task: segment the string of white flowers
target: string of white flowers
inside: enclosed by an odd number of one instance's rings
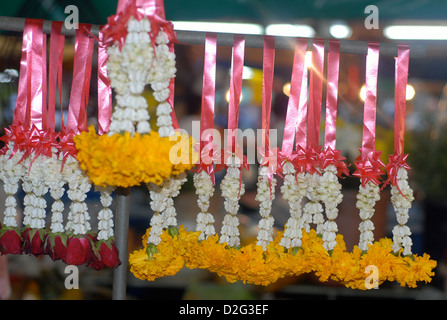
[[[46,202],[43,196],[47,193],[49,189],[46,183],[43,183],[45,180],[44,176],[46,175],[45,170],[47,169],[46,162],[46,155],[40,155],[34,159],[34,153],[30,153],[32,154],[26,159],[24,161],[25,168],[29,168],[28,172],[23,177],[23,184],[22,182],[23,189],[26,193],[24,200],[24,217],[23,221],[24,225],[28,226],[35,229],[41,229],[45,228],[46,208]],[[31,163],[31,159],[35,160]]]
[[[50,228],[51,232],[56,233],[60,233],[65,231],[63,223],[63,216],[64,204],[61,199],[65,191],[64,186],[65,183],[61,172],[62,166],[62,153],[58,155],[56,149],[52,147],[52,156],[46,159],[46,165],[47,169],[45,176],[45,182],[49,190],[50,194],[54,201],[51,207],[51,221]]]
[[[6,195],[4,216],[3,221],[3,225],[6,227],[17,227],[17,205],[16,194],[18,190],[20,181],[25,173],[26,170],[23,163],[18,163],[23,155],[23,151],[16,151],[14,155],[11,157],[14,146],[14,142],[9,142],[7,151],[4,155],[0,156],[1,172],[1,177],[3,181],[3,187]]]
[[[272,203],[275,197],[276,179],[273,175],[270,180],[267,174],[267,167],[261,166],[258,173],[257,190],[257,194],[255,199],[260,202],[260,207],[259,207],[261,218],[258,224],[259,231],[257,237],[257,245],[262,246],[264,251],[267,249],[267,245],[273,240],[273,231],[274,219],[271,213],[272,207]]]
[[[173,199],[179,195],[182,186],[187,180],[186,173],[182,172],[179,175],[166,179],[163,184],[163,188],[167,188],[169,195],[167,202],[166,209],[162,212],[163,222],[163,228],[173,227],[177,226],[177,217],[176,219],[177,213],[174,205],[174,201]]]
[[[97,240],[107,240],[114,236],[114,232],[113,227],[114,227],[113,214],[112,210],[109,208],[112,204],[113,200],[112,194],[115,188],[116,187],[110,186],[105,187],[99,186],[95,186],[96,191],[99,191],[100,195],[100,200],[102,208],[98,213],[97,217],[98,221],[98,229]]]
[[[152,46],[149,34],[150,30],[150,23],[148,19],[144,18],[139,21],[132,17],[129,21],[127,27],[128,33],[121,50],[117,44],[109,46],[108,51],[109,60],[107,66],[112,88],[116,90],[116,99],[117,103],[112,114],[109,130],[109,135],[122,132],[130,132],[132,136],[136,132],[143,134],[151,131],[149,121],[150,117],[147,108],[148,106],[146,100],[142,95],[149,78],[150,68],[154,59],[154,50]]]
[[[306,196],[307,188],[306,184],[305,173],[297,173],[292,163],[288,162],[283,165],[284,178],[284,182],[280,189],[284,200],[288,201],[290,212],[290,216],[286,224],[282,239],[280,241],[280,245],[286,248],[290,248],[301,247],[302,241],[302,230],[304,225],[302,218],[302,199]]]
[[[185,172],[177,176],[168,178],[163,181],[161,185],[158,185],[151,183],[147,185],[151,199],[150,204],[151,209],[154,213],[150,221],[151,228],[149,236],[147,240],[148,244],[158,245],[161,241],[160,237],[164,228],[166,228],[177,225],[176,215],[176,211],[174,206],[173,197],[177,196],[183,183],[187,180]]]
[[[310,230],[310,222],[316,224],[316,233],[322,235],[323,233],[323,222],[324,224],[323,207],[320,202],[321,196],[319,187],[321,183],[321,175],[318,173],[306,173],[305,176],[307,188],[307,192],[306,196],[309,201],[305,204],[303,211],[303,225],[307,232],[311,231]]]
[[[393,237],[393,243],[392,247],[394,252],[397,253],[403,247],[403,255],[411,255],[412,253],[411,249],[412,245],[411,234],[410,228],[406,224],[409,218],[409,210],[414,199],[412,190],[408,183],[408,174],[406,169],[402,167],[398,169],[397,176],[397,185],[391,185],[391,201],[395,211],[398,224],[392,229]]]
[[[149,74],[149,82],[153,91],[153,95],[156,101],[160,102],[156,109],[158,132],[161,137],[166,137],[174,135],[174,129],[172,125],[172,119],[171,115],[172,107],[167,101],[170,94],[169,86],[171,79],[175,77],[176,70],[175,63],[175,59],[176,57],[174,52],[170,52],[168,44],[169,40],[167,33],[161,28],[156,38],[155,57],[152,67]]]
[[[201,172],[194,174],[193,180],[195,188],[196,195],[198,196],[197,202],[200,210],[196,218],[196,231],[201,232],[199,236],[199,240],[205,240],[210,236],[215,234],[215,230],[214,225],[215,220],[213,216],[209,211],[210,202],[210,198],[214,195],[214,186],[211,178],[206,171],[201,171]]]
[[[79,164],[75,158],[71,156],[68,156],[63,169],[63,176],[68,185],[67,195],[71,201],[69,209],[70,208],[67,219],[66,231],[73,233],[75,235],[84,235],[91,230],[90,219],[87,205],[85,201],[87,194],[91,188],[91,183],[86,175],[79,166]]]
[[[360,210],[359,214],[362,221],[359,225],[360,235],[359,244],[359,248],[363,251],[368,251],[368,245],[372,244],[374,240],[374,233],[373,235],[374,225],[371,219],[374,214],[375,209],[374,208],[375,204],[380,198],[380,187],[374,183],[369,180],[364,186],[360,185],[359,188],[359,193],[357,194],[357,198],[356,207]]]
[[[321,185],[320,186],[321,201],[323,202],[325,209],[327,219],[323,225],[323,245],[326,250],[333,250],[336,245],[336,235],[338,228],[335,220],[338,215],[338,205],[343,201],[343,196],[341,191],[342,187],[337,176],[337,169],[335,165],[329,165],[324,170],[324,172],[320,180]]]
[[[245,186],[241,178],[241,161],[237,156],[233,154],[230,160],[229,166],[224,178],[221,183],[221,191],[224,198],[224,206],[226,213],[224,217],[221,230],[220,243],[225,243],[231,247],[236,247],[240,245],[239,230],[238,231],[239,220],[237,216],[239,208],[239,201],[241,197],[245,192]]]

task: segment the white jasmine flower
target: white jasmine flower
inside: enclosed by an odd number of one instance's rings
[[[398,225],[395,226],[392,231],[393,235],[393,251],[396,253],[403,248],[403,255],[411,255],[412,253],[411,249],[412,245],[411,234],[410,228],[404,224],[407,223],[409,216],[409,210],[411,207],[413,199],[414,201],[413,191],[408,183],[408,175],[406,169],[402,167],[398,169],[397,178],[397,185],[391,185],[391,201],[396,214]]]
[[[240,160],[234,153],[233,155],[225,176],[221,183],[221,191],[224,198],[224,206],[227,213],[224,218],[221,231],[220,243],[226,243],[228,246],[235,247],[240,245],[239,232],[238,228],[239,222],[237,215],[239,208],[239,202],[240,198],[245,192],[245,186],[240,176],[242,168],[241,167]]]
[[[374,230],[374,226],[371,220],[375,210],[374,209],[375,204],[380,198],[380,190],[379,186],[368,180],[364,187],[360,184],[359,191],[357,198],[356,206],[360,211],[360,217],[362,221],[359,226],[360,233],[359,248],[363,251],[368,250],[368,245],[373,243],[374,239],[374,235],[372,231]]]

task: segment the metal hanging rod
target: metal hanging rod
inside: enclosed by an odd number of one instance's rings
[[[366,55],[368,47],[368,41],[354,40],[340,40],[340,53],[351,54]],[[203,45],[205,41],[206,32],[176,30],[177,38],[180,44]],[[0,16],[0,30],[20,32],[23,32],[25,22],[25,18],[10,17],[4,16]],[[397,56],[398,48],[398,43],[394,42],[380,42],[380,52],[381,56]],[[294,48],[295,38],[291,37],[276,37],[275,45],[276,49],[283,49],[288,50]],[[253,48],[263,48],[264,35],[245,35],[246,43],[246,47]],[[233,34],[229,33],[217,33],[217,44],[220,46],[233,46]],[[426,50],[425,46],[412,44],[410,47],[410,58],[422,58],[426,56]],[[69,36],[75,36],[75,29],[67,29],[63,24],[62,29],[62,34]],[[51,21],[45,19],[43,31],[49,34],[51,30]],[[101,26],[92,24],[91,33],[97,36]],[[308,42],[309,49],[311,48],[313,39],[309,37]]]

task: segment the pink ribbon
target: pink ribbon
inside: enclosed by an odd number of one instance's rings
[[[13,125],[23,124],[28,129],[33,122],[40,130],[46,126],[46,36],[43,32],[43,20],[31,19],[26,19],[23,35],[22,53],[19,77],[19,83],[18,92],[14,114]]]
[[[89,96],[90,81],[92,61],[92,56],[94,44],[94,38],[88,36],[92,25],[80,24],[75,34],[75,49],[74,62],[73,79],[70,96],[67,124],[67,131],[73,131],[76,135],[80,131],[87,131],[87,122],[86,107],[88,102]]]
[[[202,99],[200,127],[200,136],[199,151],[201,155],[200,161],[197,167],[197,172],[204,170],[209,174],[214,184],[214,161],[220,161],[220,149],[217,156],[213,141],[214,116],[215,94],[216,60],[217,44],[216,40],[217,40],[216,34],[207,34],[205,41],[204,69],[203,74]]]
[[[383,188],[389,184],[397,186],[401,195],[402,193],[397,184],[397,175],[399,168],[411,169],[410,168],[406,161],[408,154],[404,154],[405,115],[406,109],[406,90],[408,78],[409,54],[409,45],[398,45],[398,56],[395,63],[395,104],[394,133],[394,154],[389,156],[389,161],[385,168],[388,176],[388,178],[384,183]]]
[[[108,78],[107,67],[108,54],[107,53],[107,47],[102,44],[103,36],[102,32],[99,32],[98,55],[98,73],[97,77],[98,95],[98,134],[101,135],[108,132],[111,120],[112,112],[112,90],[110,84],[110,79]]]
[[[235,34],[234,37],[234,42],[232,52],[232,67],[230,81],[230,91],[228,115],[228,125],[227,146],[235,151],[237,142],[236,138],[238,126],[239,114],[239,109],[240,99],[242,87],[242,77],[244,61],[245,47],[245,38],[243,35],[239,35]]]
[[[285,161],[292,161],[294,157],[293,152],[295,136],[297,134],[297,142],[302,143],[302,139],[306,137],[306,128],[307,110],[305,100],[307,100],[307,94],[305,92],[303,84],[307,81],[305,66],[305,59],[307,47],[307,39],[297,38],[296,40],[295,47],[290,92],[287,109],[285,123],[283,138],[281,149],[279,156],[279,167],[281,171]]]
[[[373,42],[368,43],[368,50],[366,60],[366,81],[365,85],[366,89],[366,96],[364,106],[363,135],[362,142],[362,146],[360,149],[360,156],[354,161],[357,169],[352,175],[360,177],[363,187],[369,181],[379,185],[380,181],[380,175],[383,174],[382,169],[384,165],[380,158],[381,152],[375,150],[375,139],[377,86],[379,55],[379,43]]]
[[[49,65],[51,66],[49,69],[48,96],[48,109],[47,128],[51,131],[55,131],[55,113],[56,91],[56,86],[58,87],[59,99],[61,107],[61,116],[63,115],[62,110],[63,103],[62,100],[62,80],[63,60],[63,56],[65,37],[61,34],[62,24],[64,23],[54,21],[52,24],[50,39],[50,43],[51,45],[50,50]],[[62,126],[64,125],[62,117]]]
[[[312,66],[310,74],[309,95],[308,123],[307,134],[307,147],[317,148],[319,144],[319,134],[321,114],[323,80],[324,76],[323,72],[324,64],[324,40],[320,39],[315,39],[313,43],[312,60]]]
[[[329,147],[334,150],[336,149],[336,129],[337,109],[338,91],[339,69],[340,46],[340,42],[337,40],[330,40],[329,43],[328,62],[327,67],[327,84],[326,107],[325,130],[325,149]]]
[[[258,147],[258,151],[261,157],[260,166],[267,168],[267,176],[270,188],[270,195],[272,196],[271,182],[273,177],[277,170],[277,166],[278,148],[270,148],[269,134],[272,97],[272,92],[274,72],[275,54],[275,37],[265,36],[264,39],[263,64],[262,110],[262,130],[263,134],[262,139],[262,143],[260,147]]]
[[[338,91],[339,71],[340,49],[340,44],[339,40],[329,40],[329,47],[327,69],[327,83],[326,106],[325,131],[325,139],[324,150],[321,155],[321,166],[323,169],[330,165],[335,165],[337,168],[337,172],[340,177],[343,174],[350,175],[344,160],[347,159],[341,156],[341,151],[336,149],[336,131],[337,109]]]

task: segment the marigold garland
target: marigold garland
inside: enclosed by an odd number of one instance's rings
[[[193,147],[195,143],[192,137],[178,133],[171,137],[160,137],[158,133],[154,131],[144,134],[137,133],[132,137],[129,133],[109,135],[97,135],[92,125],[87,132],[82,132],[73,138],[78,150],[77,158],[82,169],[86,171],[89,177],[95,185],[126,187],[136,186],[142,183],[151,183],[160,184],[164,179],[190,169],[194,166],[198,156]],[[188,155],[180,154],[175,152],[188,150]],[[180,161],[171,161],[171,157]]]
[[[404,256],[393,253],[391,239],[383,238],[370,245],[367,252],[361,251],[357,245],[351,252],[347,251],[342,235],[338,234],[336,240],[337,244],[333,250],[328,251],[323,247],[324,240],[312,228],[309,233],[303,230],[302,247],[286,249],[279,244],[284,232],[279,232],[272,242],[265,249],[254,242],[238,248],[229,247],[224,243],[219,243],[219,235],[211,235],[207,239],[199,241],[200,232],[187,231],[184,227],[180,226],[176,235],[167,229],[163,231],[160,244],[156,246],[156,253],[148,253],[147,239],[150,228],[142,239],[143,248],[132,253],[129,258],[130,270],[137,278],[152,281],[160,277],[174,275],[185,266],[191,269],[197,268],[207,270],[225,278],[229,282],[241,281],[252,284],[266,286],[284,277],[313,273],[323,282],[334,280],[350,288],[365,290],[365,281],[370,274],[365,271],[367,266],[372,265],[376,267],[379,273],[379,285],[386,281],[395,281],[402,286],[416,287],[418,282],[429,282],[434,274],[433,270],[436,266],[436,261],[430,259],[429,255],[417,256]]]

